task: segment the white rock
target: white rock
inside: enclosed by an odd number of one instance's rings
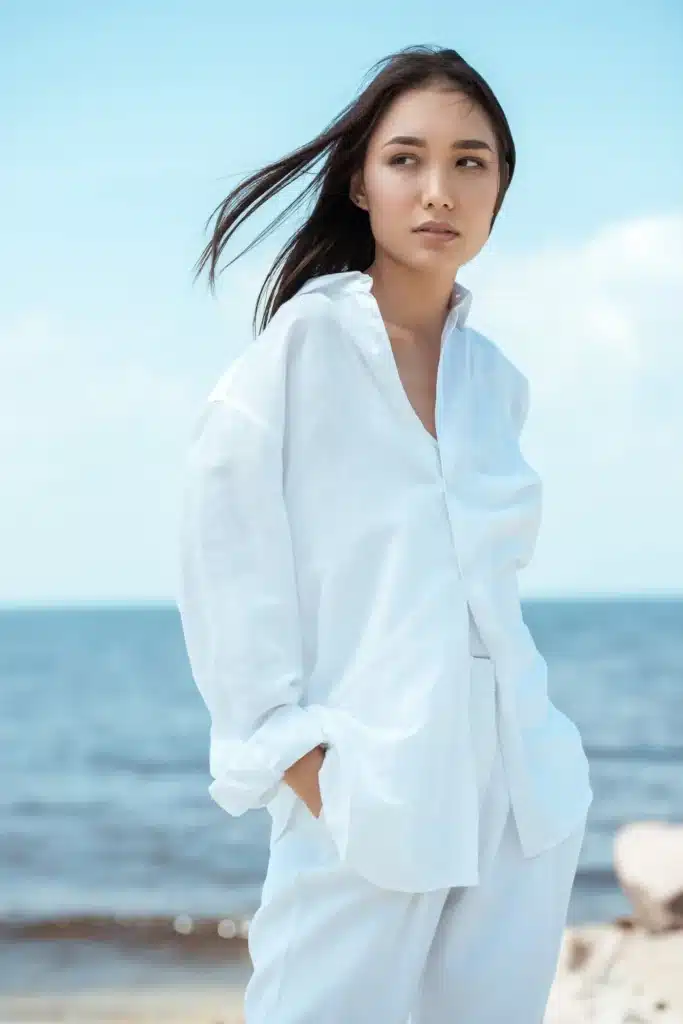
[[[683,926],[683,825],[656,821],[645,821],[624,825],[616,834],[614,845],[614,867],[619,882],[632,905],[636,919],[651,932],[658,932]]]

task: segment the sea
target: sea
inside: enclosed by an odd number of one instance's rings
[[[220,809],[208,795],[208,714],[192,679],[177,610],[174,605],[95,606],[2,609],[0,617],[0,992],[75,985],[149,980],[170,970],[176,980],[188,971],[226,980],[243,978],[249,967],[243,938],[259,899],[268,859],[269,814],[261,808],[233,818]],[[641,819],[683,822],[683,598],[677,597],[524,600],[523,615],[548,666],[550,697],[579,726],[590,763],[594,798],[570,905],[569,923],[609,921],[632,911],[616,880],[612,865],[614,837],[622,825]]]

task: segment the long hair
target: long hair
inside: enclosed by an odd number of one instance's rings
[[[205,228],[216,218],[212,236],[195,265],[195,281],[207,264],[210,289],[215,292],[216,269],[221,253],[234,232],[248,217],[322,158],[322,164],[307,186],[230,264],[258,243],[313,194],[318,194],[311,212],[277,256],[258,295],[253,323],[256,331],[259,305],[265,301],[260,327],[262,331],[281,304],[290,299],[307,280],[320,275],[351,270],[363,271],[373,262],[375,246],[368,215],[351,201],[349,193],[352,175],[363,166],[371,132],[393,100],[406,91],[443,82],[472,99],[488,117],[497,141],[500,184],[491,222],[492,228],[513,176],[516,158],[514,142],[504,111],[486,81],[453,49],[429,45],[410,46],[382,59],[370,70],[376,74],[362,92],[314,139],[288,155],[250,175],[219,204],[207,220]]]

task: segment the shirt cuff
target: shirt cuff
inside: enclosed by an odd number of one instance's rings
[[[274,797],[281,783],[284,772],[302,756],[319,745],[327,746],[327,739],[320,719],[307,708],[297,704],[280,705],[272,710],[251,737],[244,741],[231,739],[221,741],[212,725],[210,757],[210,770],[214,780],[209,787],[209,794],[215,802],[231,815],[239,816],[248,810],[266,806]]]

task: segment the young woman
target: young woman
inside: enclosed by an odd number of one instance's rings
[[[208,264],[212,288],[219,255],[238,223],[322,157],[322,165],[302,196],[316,193],[311,212],[278,258],[261,332],[219,378],[198,418],[187,461],[178,601],[192,672],[211,714],[210,794],[231,815],[266,806],[272,816],[269,866],[248,939],[253,969],[244,999],[248,1024],[540,1024],[552,982],[592,792],[580,733],[548,698],[546,665],[522,617],[516,572],[531,559],[540,519],[541,481],[522,455],[518,438],[528,410],[528,378],[469,322],[472,294],[455,276],[484,246],[513,176],[516,152],[506,117],[485,80],[454,50],[419,45],[386,57],[361,95],[315,140],[246,180],[223,203],[197,272]]]

